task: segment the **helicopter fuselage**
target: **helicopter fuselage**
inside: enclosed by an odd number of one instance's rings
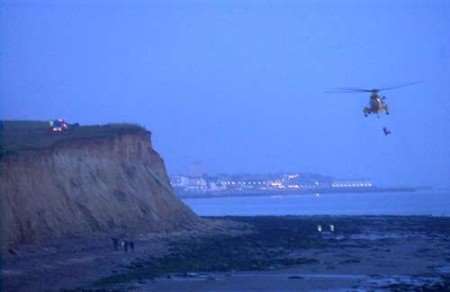
[[[389,114],[388,106],[387,105],[385,101],[384,102],[385,97],[381,96],[377,93],[372,93],[370,97],[369,106],[364,108],[363,112],[366,117],[370,114],[375,114],[384,113]]]

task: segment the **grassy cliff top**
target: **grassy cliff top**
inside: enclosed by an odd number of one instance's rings
[[[0,121],[0,155],[9,152],[14,152],[24,150],[42,149],[50,147],[56,143],[66,141],[93,138],[100,138],[111,137],[119,134],[136,133],[141,133],[146,132],[146,129],[138,125],[121,123],[116,124],[96,125],[80,126],[69,123],[69,129],[61,133],[53,133],[49,131],[49,121]]]

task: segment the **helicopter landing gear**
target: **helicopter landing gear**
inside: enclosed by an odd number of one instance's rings
[[[370,112],[370,109],[366,107],[364,107],[363,112],[365,117],[369,117],[368,116]]]

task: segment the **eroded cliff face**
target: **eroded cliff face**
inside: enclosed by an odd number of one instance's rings
[[[70,235],[84,235],[96,232],[123,230],[157,231],[172,230],[187,227],[198,220],[195,214],[179,200],[175,196],[170,186],[163,161],[151,145],[149,132],[144,131],[137,133],[123,133],[106,137],[96,137],[63,141],[43,149],[21,151],[3,156],[0,161],[1,229],[1,242],[10,246],[19,243],[33,242],[44,239]]]

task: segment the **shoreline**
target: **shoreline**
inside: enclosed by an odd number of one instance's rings
[[[174,242],[171,246],[171,255],[159,259],[143,260],[135,263],[128,273],[109,277],[97,282],[95,287],[118,287],[122,289],[135,288],[139,291],[200,291],[204,290],[225,291],[281,291],[290,291],[320,289],[345,289],[356,288],[367,289],[399,287],[405,289],[450,287],[449,276],[445,271],[450,270],[450,218],[398,216],[278,216],[234,217],[221,217],[252,226],[253,232],[235,235]],[[322,226],[322,232],[317,231],[318,224]],[[332,224],[334,232],[329,231]]]
[[[2,275],[5,290],[24,291],[34,290],[67,291],[124,291],[131,289],[138,291],[200,291],[204,290],[225,291],[281,291],[287,291],[323,289],[368,289],[401,287],[405,289],[450,287],[450,218],[422,216],[318,216],[301,216],[203,217],[204,223],[196,229],[169,234],[143,234],[136,241],[136,249],[134,253],[113,250],[109,236],[96,239],[81,239],[28,247],[28,251],[18,247],[16,256],[8,255],[3,258]],[[318,232],[318,225],[322,225],[322,232]],[[330,225],[334,225],[334,232],[330,232]]]
[[[411,192],[415,192],[421,190],[421,188],[407,187],[385,188],[371,187],[369,188],[341,188],[337,190],[327,188],[311,190],[279,190],[274,191],[270,190],[248,191],[237,191],[215,192],[206,193],[186,192],[177,192],[177,197],[181,199],[202,199],[209,198],[240,197],[251,197],[274,196],[287,196],[285,197],[296,195],[333,194],[366,193],[382,193],[391,192],[396,193]]]

